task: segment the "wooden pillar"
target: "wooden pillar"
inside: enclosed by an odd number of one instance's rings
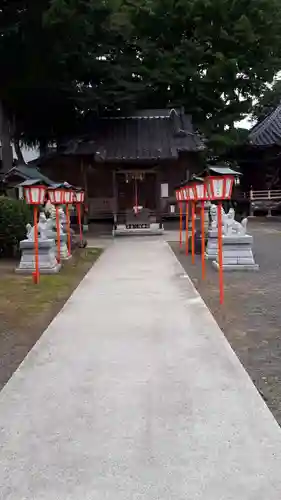
[[[23,187],[21,185],[18,189],[18,199],[22,200],[23,199],[24,199]]]
[[[253,194],[252,185],[250,191],[249,196],[250,200],[249,205],[249,215],[250,217],[254,217],[254,213],[253,200]]]
[[[88,231],[88,211],[89,207],[88,202],[89,202],[88,193],[88,167],[82,159],[81,162],[81,174],[82,178],[83,188],[85,192],[84,212],[83,217],[83,229],[84,231]],[[85,211],[85,207],[87,207],[87,211]]]
[[[156,195],[156,219],[158,224],[159,222],[159,229],[162,229],[163,227],[162,213],[161,198],[161,177],[159,169],[159,167],[158,165],[156,172],[156,187],[155,191]]]
[[[113,206],[113,211],[114,225],[114,229],[118,228],[117,227],[118,219],[118,198],[117,181],[116,177],[117,177],[116,169],[114,168],[112,173],[113,185],[113,199],[114,197]]]

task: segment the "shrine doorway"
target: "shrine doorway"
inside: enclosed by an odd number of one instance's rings
[[[157,204],[156,201],[156,177],[155,172],[147,171],[131,171],[129,172],[118,172],[116,176],[117,184],[118,212],[124,212],[136,206],[140,206],[153,212],[155,212]]]
[[[129,171],[120,171],[116,172],[116,220],[117,224],[131,225],[133,219],[135,224],[148,225],[152,222],[156,222],[157,202],[157,177],[155,171],[135,170]]]

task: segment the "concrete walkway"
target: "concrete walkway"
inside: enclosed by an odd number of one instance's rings
[[[108,248],[0,394],[0,500],[281,500],[281,431],[205,306],[188,279],[182,277],[182,269],[165,241],[161,239],[121,239]]]

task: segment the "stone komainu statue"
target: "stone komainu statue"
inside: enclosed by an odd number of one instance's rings
[[[222,214],[223,234],[228,236],[233,235],[244,235],[246,234],[248,218],[244,218],[241,223],[237,222],[235,219],[235,210],[232,208],[229,209],[228,213],[226,213],[222,207]],[[210,208],[211,225],[211,229],[213,230],[217,229],[218,225],[218,206],[213,204],[212,204]]]

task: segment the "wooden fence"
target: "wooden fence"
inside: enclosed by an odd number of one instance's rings
[[[281,190],[251,190],[248,192],[243,194],[243,198],[249,202],[250,208],[250,216],[253,216],[255,211],[260,210],[265,210],[268,212],[268,216],[271,216],[272,209],[280,209],[281,201]]]
[[[250,190],[249,194],[246,197],[250,199],[250,201],[254,201],[273,200],[281,200],[281,190],[259,190],[261,191]]]

